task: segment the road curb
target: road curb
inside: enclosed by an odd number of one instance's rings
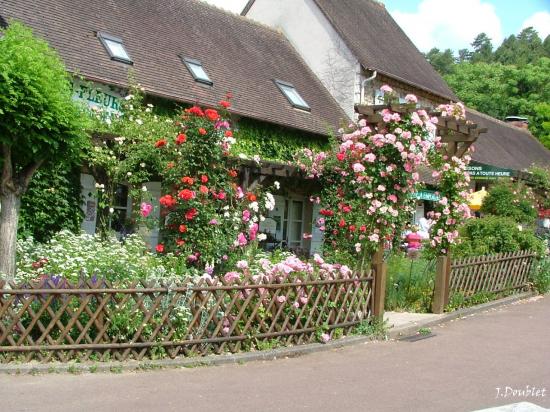
[[[283,358],[295,357],[313,353],[332,350],[373,341],[371,336],[350,336],[324,344],[316,343],[275,349],[271,350],[221,355],[211,355],[203,357],[167,359],[158,360],[131,361],[68,363],[58,363],[54,362],[46,364],[35,363],[13,364],[0,364],[0,373],[11,374],[74,373],[72,374],[106,372],[119,373],[125,371],[142,371],[169,368],[191,368],[203,366],[217,366],[231,364],[240,364],[255,361],[268,361]],[[417,334],[419,329],[434,326],[502,306],[534,296],[537,292],[528,292],[445,314],[438,318],[418,322],[414,324],[391,329],[386,338],[393,339],[400,339]]]

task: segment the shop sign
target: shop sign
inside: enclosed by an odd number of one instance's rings
[[[494,180],[500,178],[511,178],[513,174],[513,170],[509,169],[506,169],[488,165],[476,163],[471,163],[466,169],[470,175],[471,179],[476,180]]]
[[[79,79],[73,79],[73,99],[84,102],[89,108],[100,108],[105,112],[112,114],[116,113],[121,114],[121,101],[123,97],[121,90],[115,87],[96,83],[83,81]]]
[[[411,194],[411,197],[418,200],[435,201],[439,201],[440,197],[438,193],[434,191],[425,189],[417,191]]]

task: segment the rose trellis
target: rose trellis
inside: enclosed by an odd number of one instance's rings
[[[473,126],[466,131],[474,130],[475,126],[464,122],[464,108],[461,104],[440,106],[438,112],[430,113],[426,110],[416,108],[417,98],[413,95],[406,96],[406,105],[392,105],[393,91],[387,86],[383,86],[388,104],[370,108],[359,122],[350,124],[339,131],[339,137],[330,152],[315,153],[306,149],[297,156],[298,165],[312,178],[320,179],[323,186],[321,197],[312,200],[321,203],[320,218],[316,223],[325,234],[325,254],[338,256],[339,261],[344,260],[354,264],[357,270],[363,270],[373,254],[381,246],[395,241],[414,210],[414,200],[412,195],[421,185],[420,170],[427,167],[433,171],[433,176],[439,183],[440,198],[431,217],[433,221],[432,247],[435,254],[446,253],[457,237],[456,227],[469,213],[466,200],[469,178],[465,170],[470,156],[459,157],[466,152],[481,130],[464,137],[464,125]],[[441,120],[449,132],[441,135],[438,125]],[[451,121],[457,126],[456,134],[452,128]]]

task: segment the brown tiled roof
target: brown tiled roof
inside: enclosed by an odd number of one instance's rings
[[[488,128],[487,133],[482,133],[474,145],[475,151],[472,156],[472,159],[478,162],[499,167],[512,169],[519,171],[528,168],[533,164],[550,166],[550,151],[543,146],[535,137],[530,134],[528,130],[518,128],[484,114],[471,109],[467,109],[466,118],[476,123],[480,127]]]
[[[32,27],[36,33],[56,48],[70,71],[79,73],[88,79],[116,85],[126,85],[130,66],[134,72],[137,81],[151,94],[179,101],[215,105],[230,90],[234,96],[232,110],[236,114],[324,135],[339,125],[339,119],[347,117],[336,102],[283,36],[274,30],[195,0],[0,0],[0,15],[7,20],[16,19]],[[131,66],[111,60],[96,36],[98,31],[121,38],[135,65]],[[294,109],[274,84],[273,79],[279,79],[293,84],[311,108],[311,113]],[[211,87],[195,82],[178,55],[200,60],[215,85]]]
[[[354,54],[363,67],[380,72],[388,76],[447,99],[457,101],[458,99],[451,90],[443,79],[425,58],[390,15],[383,4],[372,0],[314,0],[320,9]]]

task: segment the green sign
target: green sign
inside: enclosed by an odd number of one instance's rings
[[[500,178],[512,177],[514,171],[510,169],[506,169],[488,165],[476,163],[471,163],[466,169],[470,175],[471,179],[476,180],[494,180]]]
[[[438,201],[440,200],[440,196],[434,191],[424,189],[418,191],[411,194],[411,197],[420,200],[434,201]]]
[[[120,113],[120,105],[122,97],[113,87],[97,83],[85,82],[75,79],[73,82],[73,88],[74,92],[73,97],[74,99],[83,101],[90,107],[98,107],[110,113]]]

